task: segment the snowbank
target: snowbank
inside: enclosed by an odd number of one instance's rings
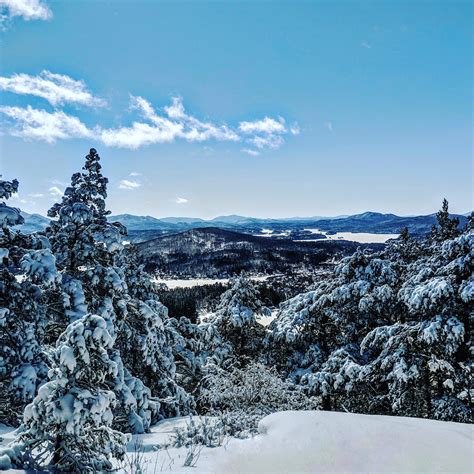
[[[282,412],[273,414],[263,419],[259,427],[260,435],[253,439],[233,443],[231,448],[216,457],[215,472],[238,473],[273,473],[370,472],[382,473],[391,472],[472,472],[472,442],[473,428],[469,425],[412,418],[349,414],[333,412],[314,411],[310,412]]]
[[[241,440],[233,439],[222,448],[203,448],[195,467],[186,469],[183,465],[187,448],[171,449],[168,453],[173,460],[162,452],[149,451],[150,444],[163,442],[174,426],[183,424],[183,419],[168,420],[156,426],[152,434],[144,435],[148,471],[152,473],[155,465],[167,472],[177,472],[243,474],[287,474],[351,472],[396,473],[473,472],[472,455],[473,426],[469,425],[412,418],[365,415],[320,411],[303,412],[292,411],[272,414],[261,421],[259,428],[260,434],[252,439]]]

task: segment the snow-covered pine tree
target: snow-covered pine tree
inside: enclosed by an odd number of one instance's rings
[[[201,383],[211,366],[221,367],[226,363],[232,352],[232,347],[230,343],[224,341],[215,325],[209,322],[193,323],[186,317],[182,317],[178,320],[171,317],[168,321],[168,328],[172,330],[175,334],[173,348],[174,355],[176,363],[176,372],[180,379],[180,383],[188,393],[192,393],[195,398],[199,400],[199,393],[201,389]]]
[[[53,354],[54,364],[49,373],[50,381],[42,386],[33,402],[26,407],[24,418],[24,429],[15,442],[0,453],[4,456],[2,465],[9,466],[4,457],[8,457],[12,466],[28,469],[78,473],[111,471],[113,458],[121,459],[125,452],[127,436],[111,428],[113,418],[112,409],[115,402],[115,395],[109,388],[111,382],[117,379],[118,367],[111,357],[114,338],[107,329],[107,322],[99,316],[88,314],[69,325],[58,340]]]
[[[290,371],[308,386],[310,393],[320,396],[324,408],[343,409],[358,412],[405,415],[457,421],[469,421],[472,392],[469,387],[469,371],[472,364],[471,343],[469,339],[474,292],[473,265],[474,233],[468,226],[461,235],[449,225],[451,238],[410,242],[409,238],[389,245],[385,251],[371,255],[358,252],[337,265],[333,279],[317,284],[314,291],[301,295],[283,304],[267,338],[267,345],[270,350],[278,344],[299,349],[301,356],[299,360],[290,359]],[[327,331],[332,325],[335,330],[331,338],[327,332],[321,333],[322,326]],[[329,344],[323,345],[325,337]]]
[[[27,235],[11,230],[9,226],[24,223],[19,209],[7,206],[3,201],[0,205],[0,218],[2,226],[0,233],[0,411],[0,418],[5,422],[16,424],[21,420],[24,407],[33,399],[39,386],[46,378],[48,367],[48,359],[42,345],[47,314],[46,307],[46,293],[55,287],[57,276],[54,257],[51,253],[48,240],[43,236]],[[17,179],[11,182],[0,180],[0,199],[7,199],[19,189]]]
[[[127,306],[130,299],[123,269],[117,265],[117,260],[123,248],[122,240],[127,231],[121,224],[108,222],[107,217],[110,213],[106,208],[107,187],[108,179],[101,174],[100,158],[95,149],[91,149],[86,158],[86,162],[81,173],[75,173],[71,179],[71,184],[65,191],[61,201],[57,203],[49,210],[48,215],[54,219],[47,230],[61,275],[61,290],[51,305],[56,309],[54,320],[49,322],[48,335],[52,344],[66,325],[89,313],[97,314],[106,321],[108,332],[116,339],[120,324],[127,316]],[[145,386],[128,372],[122,362],[118,343],[112,356],[119,369],[116,380],[108,382],[115,393],[117,400],[114,425],[124,431],[141,432],[148,429],[153,415],[159,405],[149,400],[150,392]]]
[[[82,172],[74,174],[61,202],[55,204],[49,212],[50,217],[56,218],[47,231],[52,243],[53,250],[58,253],[58,265],[62,273],[62,313],[57,321],[59,328],[87,312],[99,315],[107,322],[109,332],[117,338],[114,359],[120,368],[114,388],[118,402],[115,412],[115,425],[122,430],[140,432],[148,429],[152,420],[186,413],[193,402],[175,381],[175,367],[172,349],[173,333],[167,330],[167,310],[158,300],[150,277],[138,263],[133,247],[124,248],[123,240],[126,230],[121,224],[108,222],[107,217],[110,213],[106,208],[107,178],[102,175],[99,156],[95,149],[91,149]]]
[[[252,357],[258,353],[262,343],[264,334],[264,328],[258,322],[258,316],[267,315],[269,311],[264,305],[259,296],[258,291],[253,283],[244,274],[235,279],[231,284],[231,288],[222,294],[216,312],[209,319],[211,323],[215,325],[225,341],[230,342],[236,355],[244,355]]]
[[[369,330],[397,318],[397,305],[396,294],[398,290],[400,269],[397,264],[378,255],[373,255],[366,251],[359,250],[351,256],[344,258],[336,267],[333,274],[315,285],[313,290],[299,295],[281,304],[276,318],[271,324],[265,340],[268,362],[287,372],[296,381],[305,373],[317,371],[333,351],[343,348],[349,354],[357,355],[358,351],[357,344]],[[329,400],[324,398],[324,407],[329,410]]]
[[[437,220],[437,225],[433,225],[432,230],[432,239],[439,242],[447,239],[451,239],[459,235],[460,231],[458,228],[459,224],[459,218],[450,218],[449,213],[449,206],[448,201],[444,198],[442,205],[442,209],[436,214]]]
[[[62,296],[64,309],[63,320],[57,322],[64,326],[73,320],[82,316],[88,311],[103,316],[109,325],[109,331],[113,334],[116,313],[120,314],[122,297],[126,294],[126,286],[123,280],[123,274],[114,264],[115,255],[122,249],[122,236],[126,234],[126,230],[121,224],[107,222],[107,216],[111,213],[106,209],[107,185],[108,179],[101,174],[100,158],[95,149],[91,149],[81,173],[75,173],[71,179],[71,185],[67,187],[60,202],[54,204],[48,212],[48,216],[54,219],[46,231],[51,242],[52,250],[57,260],[58,269],[62,271],[64,292]]]
[[[165,417],[185,415],[189,413],[194,405],[193,399],[180,385],[177,374],[173,348],[178,344],[179,335],[176,331],[172,320],[168,316],[168,310],[158,299],[156,285],[140,263],[134,245],[127,245],[117,258],[117,263],[123,271],[124,279],[127,286],[127,292],[125,316],[117,321],[118,335],[117,346],[120,350],[125,368],[133,375],[142,380],[150,389],[155,399],[155,410],[153,414],[153,422]]]

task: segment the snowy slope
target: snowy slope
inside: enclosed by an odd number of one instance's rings
[[[437,472],[468,473],[473,472],[473,425],[412,418],[366,415],[319,411],[303,412],[277,412],[263,419],[259,427],[260,434],[254,438],[242,440],[232,439],[219,448],[203,448],[194,467],[183,467],[187,452],[186,448],[162,450],[155,450],[155,445],[168,443],[175,427],[184,427],[187,418],[165,420],[152,428],[152,433],[134,436],[128,447],[128,456],[130,460],[136,459],[137,439],[142,443],[140,464],[148,474],[162,472],[204,474],[224,473],[229,474],[247,474],[360,473],[433,473]],[[13,437],[3,427],[4,444]],[[124,467],[120,472],[129,472],[130,468]]]
[[[350,414],[333,412],[314,411],[310,412],[282,412],[273,414],[263,419],[260,424],[260,434],[252,439],[241,440],[233,439],[222,448],[204,448],[194,468],[183,467],[187,449],[171,449],[167,453],[150,451],[152,444],[163,443],[175,425],[183,425],[183,419],[169,420],[154,427],[154,433],[142,436],[147,452],[143,454],[147,460],[147,472],[169,472],[245,474],[260,473],[282,474],[303,473],[344,472],[404,473],[409,472],[453,472],[466,473],[473,472],[472,451],[473,427],[469,425],[411,418]]]

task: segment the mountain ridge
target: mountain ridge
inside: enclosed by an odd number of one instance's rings
[[[382,233],[398,233],[402,227],[407,227],[412,234],[426,234],[436,222],[436,214],[408,216],[399,216],[395,214],[367,211],[362,213],[347,216],[325,217],[318,216],[275,219],[271,218],[258,218],[235,215],[218,216],[210,220],[188,217],[166,217],[160,219],[149,215],[141,216],[130,214],[120,214],[108,216],[109,221],[118,221],[127,227],[130,232],[176,233],[195,228],[204,228],[215,227],[252,233],[260,232],[264,229],[275,231],[288,231],[297,230],[302,231],[309,228],[317,229],[327,232],[359,232]],[[49,219],[39,214],[30,214],[22,212],[26,224],[17,227],[28,233],[43,230],[49,223]],[[461,226],[465,225],[468,217],[458,214],[451,214],[459,219]]]

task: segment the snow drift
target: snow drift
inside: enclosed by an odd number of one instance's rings
[[[381,473],[392,472],[472,472],[472,438],[473,430],[472,425],[412,418],[366,415],[318,411],[294,411],[275,413],[264,418],[259,425],[260,434],[252,439],[233,441],[230,449],[220,450],[212,466],[212,472],[241,473],[276,473],[373,472]]]
[[[186,417],[165,420],[152,428],[152,433],[134,436],[129,445],[127,456],[133,458],[138,439],[143,442],[143,470],[148,473],[161,472],[208,474],[269,474],[362,473],[434,473],[442,472],[459,473],[473,472],[473,426],[468,424],[414,418],[318,411],[288,411],[271,414],[259,423],[259,433],[256,437],[241,440],[234,438],[217,448],[203,448],[195,467],[183,467],[187,448],[169,449],[167,453],[152,450],[155,445],[165,444],[170,440],[174,427],[183,427],[186,423]]]

